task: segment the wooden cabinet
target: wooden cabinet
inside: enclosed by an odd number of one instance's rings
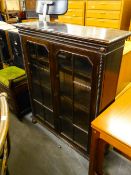
[[[58,17],[58,21],[60,22],[74,24],[84,25],[84,20],[85,6],[85,2],[83,1],[69,1],[68,4],[68,10],[66,14]]]
[[[127,30],[129,29],[130,17],[131,5],[131,1],[129,0],[89,0],[83,1],[79,0],[81,1],[69,1],[68,10],[66,14],[61,16],[59,16],[58,21],[61,22],[66,23],[83,25],[90,26],[102,27],[109,28],[113,28]]]
[[[129,28],[130,15],[131,5],[131,1],[129,0],[104,0],[106,1],[100,0],[87,0],[86,3],[86,8],[85,25],[88,26],[94,26],[101,27],[112,28],[128,30]]]
[[[62,137],[68,140],[70,143],[86,153],[89,151],[90,139],[90,124],[92,120],[106,108],[109,104],[113,102],[115,97],[119,72],[121,61],[125,38],[129,35],[129,32],[121,31],[110,29],[104,29],[78,26],[54,23],[47,23],[45,29],[43,22],[35,22],[27,24],[17,24],[16,26],[19,30],[21,37],[26,68],[28,79],[31,98],[33,116],[39,121],[46,125]]]

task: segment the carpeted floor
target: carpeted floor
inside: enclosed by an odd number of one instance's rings
[[[8,164],[10,175],[88,175],[88,161],[84,158],[67,144],[62,141],[55,136],[42,126],[38,124],[35,125],[31,123],[31,114],[27,115],[21,123],[12,113],[10,119],[10,131],[11,147],[11,151]],[[112,152],[106,157],[105,164],[106,175],[131,175],[131,162],[126,159],[122,158],[117,154]]]

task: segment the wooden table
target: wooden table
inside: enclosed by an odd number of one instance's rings
[[[131,86],[129,86],[129,88],[110,106],[99,116],[92,122],[92,137],[90,155],[89,171],[89,175],[93,175],[97,174],[101,175],[103,174],[102,169],[104,155],[105,147],[107,143],[118,149],[121,152],[127,157],[131,160]]]

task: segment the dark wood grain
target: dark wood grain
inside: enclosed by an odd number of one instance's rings
[[[120,67],[125,39],[131,34],[130,32],[111,29],[107,29],[91,27],[86,27],[73,25],[53,23],[34,22],[32,23],[16,24],[15,26],[18,28],[21,38],[23,50],[25,65],[27,73],[33,116],[39,121],[40,121],[62,137],[66,139],[71,143],[84,152],[89,153],[90,140],[91,136],[91,131],[90,122],[96,117],[109,105],[115,100],[115,96]],[[48,105],[41,101],[44,96],[39,100],[36,101],[41,105],[37,107],[34,104],[34,93],[33,89],[34,83],[33,84],[34,78],[41,82],[46,77],[37,78],[32,75],[32,65],[37,65],[37,69],[36,74],[43,68],[48,65],[50,70],[50,77],[47,79],[50,80],[51,86],[52,109],[46,107]],[[41,50],[45,48],[48,52],[48,56],[40,58],[37,58],[41,51],[35,55],[31,56],[31,51],[27,43],[33,43],[36,48],[42,46]],[[47,121],[47,119],[44,111],[48,109],[53,112],[51,120]],[[90,92],[81,90],[84,86],[80,84],[84,82],[90,84]],[[65,88],[67,87],[72,89],[65,91],[62,87],[62,81],[61,76],[63,70],[64,74]],[[77,116],[75,112],[76,108],[83,112],[81,116]],[[43,94],[46,92],[42,84],[40,85]],[[63,98],[66,101],[65,105],[63,110],[62,103]],[[68,106],[72,106],[70,108],[71,112],[67,116]],[[88,94],[86,101],[84,96],[82,97],[83,93]],[[87,122],[87,127],[83,125],[82,120]],[[77,71],[76,70],[75,65],[78,69],[80,65],[84,66]],[[78,105],[78,100],[76,103],[75,100],[80,98],[79,102],[82,103]],[[75,89],[77,86],[77,92],[75,95]],[[87,119],[83,118],[85,113]],[[76,117],[80,118],[78,119],[76,124]],[[82,105],[87,104],[86,108]],[[83,67],[88,65],[86,69]],[[63,97],[61,93],[65,93]],[[38,108],[40,116],[38,116]],[[83,61],[86,62],[82,65]],[[76,64],[77,60],[79,63]],[[66,66],[62,68],[65,64]]]

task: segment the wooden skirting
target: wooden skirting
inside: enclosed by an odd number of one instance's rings
[[[126,41],[123,54],[123,58],[122,60],[120,72],[118,82],[117,90],[116,95],[118,95],[131,81],[131,41]]]

